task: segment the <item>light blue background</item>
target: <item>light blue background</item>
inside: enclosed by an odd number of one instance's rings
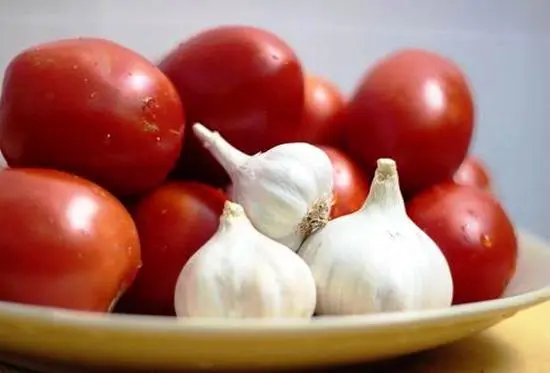
[[[411,46],[428,48],[450,56],[464,68],[473,86],[477,102],[477,131],[472,150],[484,158],[492,170],[500,197],[517,224],[550,239],[550,199],[548,195],[550,184],[549,130],[550,108],[550,1],[540,0],[379,0],[292,0],[200,0],[102,0],[96,1],[72,0],[5,0],[0,3],[0,69],[4,69],[12,55],[32,44],[56,38],[72,36],[102,36],[122,43],[153,59],[157,58],[183,38],[205,27],[226,23],[242,23],[258,25],[270,29],[284,38],[295,48],[310,71],[324,75],[337,82],[345,92],[349,92],[366,67],[376,59],[397,48]]]

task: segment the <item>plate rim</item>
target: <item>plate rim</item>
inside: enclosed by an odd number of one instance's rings
[[[357,329],[376,329],[402,326],[408,324],[429,324],[450,321],[454,322],[464,318],[502,311],[507,314],[550,300],[550,283],[543,287],[529,292],[498,299],[458,305],[447,308],[420,311],[394,312],[366,315],[324,316],[306,320],[302,319],[216,319],[200,318],[183,320],[170,316],[135,315],[119,314],[107,314],[30,305],[0,301],[0,319],[25,319],[36,324],[83,329],[93,328],[95,332],[103,331],[114,332],[134,332],[154,334],[175,333],[189,333],[240,334],[250,332],[257,333],[309,333],[317,331],[343,331]],[[550,244],[543,239],[521,230],[518,239],[529,242],[533,245],[544,246],[550,248]]]

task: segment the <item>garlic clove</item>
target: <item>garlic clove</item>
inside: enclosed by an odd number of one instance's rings
[[[291,143],[278,145],[264,152],[251,156],[245,154],[232,146],[217,133],[209,130],[201,124],[194,124],[193,132],[230,175],[232,184],[231,199],[242,205],[248,217],[256,229],[262,233],[296,251],[306,237],[323,226],[328,222],[332,203],[333,175],[332,163],[324,151],[308,143]]]
[[[177,281],[174,300],[177,317],[259,318],[310,318],[314,312],[316,301],[316,288],[311,272],[306,264],[298,255],[279,243],[258,232],[249,221],[242,207],[238,204],[228,201],[225,205],[216,234],[195,253],[183,268]]]
[[[363,206],[359,211],[333,220],[305,241],[298,253],[310,267],[317,285],[317,313],[339,315],[418,310],[451,306],[453,285],[449,266],[439,247],[419,228],[408,218],[400,189],[396,164],[392,159],[379,159],[370,192]]]

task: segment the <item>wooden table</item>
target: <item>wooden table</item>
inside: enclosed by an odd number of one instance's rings
[[[322,371],[317,369],[311,372],[340,373],[386,373],[390,372],[403,373],[550,373],[550,301],[544,304],[520,313],[508,320],[503,322],[481,334],[444,347],[410,356],[382,363],[350,367],[326,369]],[[0,363],[0,373],[32,373],[36,372],[59,373],[87,373],[87,369],[34,366],[34,370],[23,370],[11,368],[2,368]],[[102,372],[114,373],[111,369]]]

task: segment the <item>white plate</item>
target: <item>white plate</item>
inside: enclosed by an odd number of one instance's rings
[[[100,315],[26,306],[0,302],[0,350],[13,352],[21,356],[45,357],[62,362],[72,362],[93,365],[149,368],[153,369],[210,367],[241,368],[314,366],[377,360],[427,349],[455,341],[489,327],[521,310],[550,299],[550,248],[539,240],[526,234],[521,234],[519,262],[516,274],[503,299],[453,307],[442,310],[346,317],[330,317],[301,322],[278,322],[243,320],[197,321],[179,322],[174,318],[115,315]]]

